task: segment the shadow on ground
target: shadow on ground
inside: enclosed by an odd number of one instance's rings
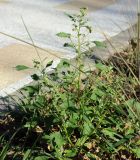
[[[1,118],[7,114],[11,112],[17,112],[18,111],[17,107],[18,108],[17,106],[19,105],[15,102],[15,100],[9,97],[4,97],[6,98],[0,97],[0,118]]]

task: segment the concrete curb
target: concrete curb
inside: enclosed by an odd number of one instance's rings
[[[117,52],[119,52],[128,47],[129,43],[130,38],[131,39],[130,35],[134,34],[134,27],[136,26],[133,26],[133,27],[119,33],[118,35],[106,40],[105,42],[107,46],[108,47],[104,49],[100,49],[96,48],[94,50],[94,56],[91,57],[91,59],[95,59],[95,57],[100,58],[98,59],[106,60],[112,55]],[[33,82],[33,78],[32,80],[31,76],[28,76],[15,83],[10,85],[7,87],[1,90],[0,91],[0,97],[4,98],[5,97],[14,93],[22,88],[27,85]],[[52,71],[54,67],[55,69],[60,62],[60,59],[54,61],[51,67],[50,67],[45,71],[48,73]],[[67,59],[71,59],[75,58],[75,55],[73,53],[69,51],[69,56],[67,57],[68,54],[66,55]],[[95,62],[90,60],[90,63],[94,63]],[[65,50],[60,50],[63,51]],[[88,62],[89,64],[89,61]]]
[[[10,85],[5,88],[0,90],[0,98],[4,98],[7,97],[12,94],[16,92],[25,86],[33,82],[33,80],[30,75],[28,76],[27,76],[24,78],[18,81],[17,82]],[[66,59],[71,59],[75,58],[75,54],[73,52],[67,51],[63,49],[59,50],[61,49],[57,49],[52,47],[48,47],[48,49],[55,50],[55,51],[59,51],[61,53],[67,52],[66,57]],[[46,69],[46,73],[48,73],[52,72],[54,68],[56,68],[59,63],[60,63],[61,59],[56,59],[58,60],[54,60],[52,66],[51,66]]]
[[[133,26],[125,30],[120,32],[119,34],[115,36],[110,38],[106,37],[106,40],[103,42],[106,44],[107,48],[95,48],[94,53],[93,60],[94,58],[94,56],[102,60],[103,60],[107,61],[109,57],[116,53],[118,53],[122,51],[123,51],[129,47],[130,41],[130,40],[136,36],[136,25],[133,25]]]

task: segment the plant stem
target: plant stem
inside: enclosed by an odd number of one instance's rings
[[[78,40],[78,63],[77,61],[78,65],[79,70],[81,70],[81,46],[80,33],[80,24],[79,24],[77,36]],[[81,72],[78,72],[78,95],[79,97],[80,89],[80,82],[81,76]]]

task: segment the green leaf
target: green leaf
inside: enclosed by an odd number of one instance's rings
[[[64,59],[63,61],[62,59],[62,63],[63,67],[69,67],[70,66],[70,62],[69,61]]]
[[[132,128],[128,128],[128,131],[127,129],[125,135],[133,134],[134,133],[134,129]]]
[[[34,128],[37,124],[37,122],[35,121],[31,121],[33,122],[25,122],[27,123],[23,126],[26,128]]]
[[[45,156],[39,156],[34,159],[35,160],[47,160],[51,157]]]
[[[117,141],[119,140],[115,137],[115,135],[119,136],[118,135],[113,129],[109,128],[106,128],[101,131],[105,134],[103,135],[110,136],[108,137],[114,140]]]
[[[67,47],[74,48],[74,45],[71,43],[64,43],[64,47]]]
[[[26,70],[26,69],[30,69],[30,67],[23,65],[18,65],[15,67],[17,71]]]
[[[79,146],[83,146],[88,139],[88,137],[86,136],[82,136],[84,137],[79,138],[76,143],[76,146],[81,147]]]
[[[27,160],[29,158],[31,151],[31,149],[28,149],[25,153],[23,159],[23,160]]]
[[[58,147],[59,148],[61,148],[65,143],[65,142],[60,132],[55,132],[51,134],[50,137],[53,141],[54,138],[54,141]]]
[[[85,16],[87,13],[87,8],[86,7],[82,7],[81,9],[80,7],[80,13],[83,15],[81,16]]]
[[[129,140],[124,138],[120,140],[114,144],[114,147],[117,147],[123,144]]]
[[[49,62],[48,62],[46,66],[46,68],[51,66],[53,64],[53,60]]]
[[[36,74],[35,74],[31,75],[31,76],[34,81],[38,81],[39,80],[39,76]]]
[[[7,143],[3,148],[3,149],[0,153],[0,160],[5,160],[6,155],[7,157],[8,150],[10,146],[10,143],[8,141]],[[11,141],[10,140],[10,142],[11,142]]]
[[[6,156],[7,156],[8,150],[10,147],[10,145],[13,139],[16,135],[20,129],[17,129],[16,131],[12,136],[9,141],[8,141],[0,152],[0,160],[5,160]]]
[[[138,116],[140,110],[139,109],[139,104],[134,100],[136,99],[131,98],[133,99],[130,99],[127,101],[125,103],[126,106],[130,117],[134,119],[137,118],[138,118],[139,114]]]
[[[58,65],[57,68],[60,69],[64,70],[64,68],[70,67],[70,61],[66,59],[62,59]]]
[[[74,16],[65,12],[64,14],[69,17],[69,18],[73,20],[74,18]]]
[[[135,102],[135,106],[136,112],[139,117],[140,114],[140,103],[139,102]]]
[[[97,88],[95,91],[96,95],[100,97],[101,97],[106,94],[101,90]]]
[[[85,26],[85,29],[86,27],[90,34],[91,32],[92,34],[92,27],[90,26]]]
[[[132,149],[132,151],[136,154],[137,158],[140,158],[140,148],[135,148],[137,149]]]
[[[22,89],[27,92],[30,96],[33,96],[36,92],[37,94],[39,90],[38,86],[28,86]]]
[[[96,101],[98,97],[97,96],[95,93],[92,93],[91,98],[90,96],[91,100],[92,100]]]
[[[89,159],[90,157],[90,160],[97,160],[97,158],[95,154],[93,153],[88,152],[86,155]]]
[[[93,132],[93,126],[91,122],[90,121],[88,122],[84,122],[83,129],[83,135],[91,135]]]
[[[63,32],[62,32],[55,34],[59,37],[64,38],[70,38],[71,34]]]
[[[69,150],[65,150],[65,156],[71,158],[76,156],[78,151],[76,150],[78,149],[73,149]]]
[[[106,47],[105,43],[98,41],[93,41],[93,42],[96,46],[97,47],[101,48],[100,47],[106,48],[107,46]]]
[[[112,68],[105,65],[101,63],[97,63],[96,65],[95,63],[95,67],[100,70],[103,71],[109,71],[111,68],[112,70]]]
[[[135,143],[138,145],[140,145],[140,140],[139,140]]]
[[[100,98],[105,95],[105,94],[106,93],[101,90],[97,88],[93,90],[93,93],[92,93],[90,98],[95,101],[99,99]]]
[[[46,134],[45,135],[41,137],[45,140],[49,140],[50,138],[50,136]]]

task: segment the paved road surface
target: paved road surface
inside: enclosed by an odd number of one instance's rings
[[[109,38],[116,35],[122,31],[128,28],[136,22],[136,8],[137,0],[73,0],[0,0],[0,31],[14,36],[29,42],[31,41],[26,31],[22,21],[20,16],[22,16],[27,27],[36,45],[50,50],[58,56],[62,57],[63,56],[60,52],[64,51],[65,55],[72,56],[71,54],[63,50],[63,41],[56,37],[56,33],[63,31],[66,32],[71,32],[71,26],[69,20],[65,17],[64,12],[74,13],[81,7],[89,7],[89,17],[90,21],[94,28],[94,32],[91,37],[92,40],[105,40],[103,33]],[[25,72],[19,73],[13,68],[18,64],[25,64],[31,66],[32,64],[32,59],[37,58],[35,50],[31,47],[0,34],[0,90],[1,88],[0,94],[3,96],[4,92],[9,90],[9,86],[10,84],[12,88],[18,82],[20,82],[17,88],[19,88],[23,85],[31,81],[31,79],[26,77],[32,72]],[[47,57],[49,61],[51,59],[59,60],[56,57],[45,52],[40,51],[41,56],[42,58]],[[5,90],[6,86],[8,88]]]

